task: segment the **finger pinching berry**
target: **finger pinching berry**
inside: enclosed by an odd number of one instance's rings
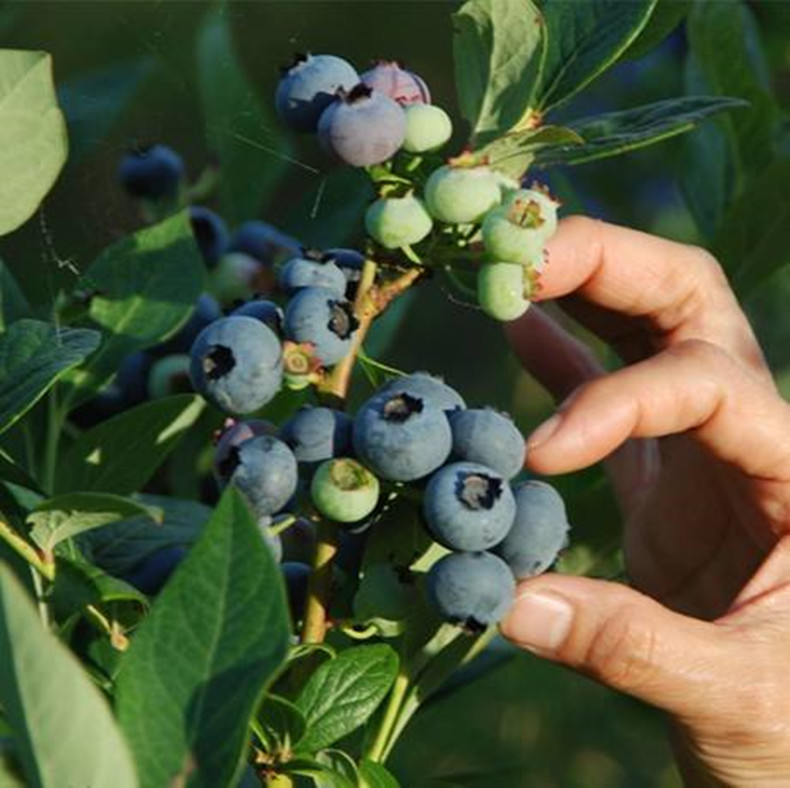
[[[525,268],[518,264],[506,262],[482,264],[477,274],[477,288],[478,302],[485,313],[494,319],[505,322],[514,320],[525,314],[531,304],[528,295],[532,289],[531,282],[525,274]]]

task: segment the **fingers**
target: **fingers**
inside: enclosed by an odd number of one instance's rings
[[[721,460],[735,465],[748,474],[766,480],[790,480],[790,446],[776,437],[790,433],[790,412],[786,403],[756,377],[715,345],[698,341],[686,341],[652,358],[582,385],[562,404],[557,412],[531,435],[528,442],[530,467],[541,473],[561,473],[585,467],[605,457],[630,438],[651,438],[692,431],[699,442]]]
[[[709,253],[702,249],[673,242],[634,230],[575,215],[562,221],[556,234],[547,244],[548,264],[542,273],[539,300],[559,298],[573,293],[605,311],[642,319],[650,329],[658,348],[691,339],[702,339],[721,346],[750,367],[765,371],[765,362],[749,325],[732,292],[720,267]],[[623,332],[622,341],[627,343],[629,334],[639,334],[633,329],[614,327],[607,332]],[[613,315],[606,322],[613,325]]]

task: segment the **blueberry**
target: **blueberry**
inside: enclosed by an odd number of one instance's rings
[[[477,277],[477,286],[478,302],[485,313],[496,320],[507,322],[516,319],[524,314],[530,306],[529,295],[532,291],[531,280],[526,276],[524,266],[507,262],[485,263],[480,267]]]
[[[460,394],[438,377],[433,376],[426,372],[417,372],[404,376],[395,378],[387,383],[382,390],[391,393],[406,393],[415,397],[421,398],[436,408],[447,411],[466,408],[466,404]]]
[[[393,481],[412,481],[427,476],[443,464],[450,454],[452,439],[449,423],[443,411],[428,400],[406,393],[383,391],[375,395],[363,405],[356,415],[353,431],[353,442],[357,456],[380,477]]]
[[[333,262],[343,273],[347,281],[345,294],[348,299],[352,300],[356,297],[359,281],[360,281],[365,260],[365,256],[361,253],[353,249],[337,248],[327,249],[323,257],[328,261]]]
[[[360,79],[364,84],[373,89],[385,94],[403,106],[413,105],[422,103],[426,104],[430,103],[430,92],[425,82],[415,73],[405,69],[396,61],[379,60],[375,66],[361,75]]]
[[[421,153],[435,150],[441,147],[450,139],[453,129],[452,122],[448,114],[439,107],[427,104],[414,104],[406,108],[406,134],[403,145],[403,149],[412,153]]]
[[[214,267],[227,249],[229,241],[228,231],[224,220],[212,210],[202,206],[191,206],[189,210],[191,224],[194,237],[206,265],[210,268]]]
[[[308,585],[311,572],[311,568],[308,564],[294,561],[286,561],[281,564],[281,569],[284,578],[289,605],[293,619],[297,621],[301,620],[306,605]]]
[[[476,223],[481,221],[489,211],[499,205],[501,200],[501,192],[499,180],[491,170],[484,166],[459,166],[445,165],[434,171],[427,181],[424,194],[427,207],[432,216],[441,221],[454,224]]]
[[[394,100],[363,85],[359,85],[329,106],[321,116],[318,128],[319,138],[324,148],[351,166],[364,167],[381,163],[391,158],[401,148],[406,132],[406,118],[403,110]]]
[[[564,503],[558,492],[547,483],[540,481],[529,481],[517,488],[515,493],[516,515],[513,527],[504,539],[495,549],[510,567],[517,579],[523,579],[542,573],[553,564],[559,553],[568,544],[568,532],[570,528]]]
[[[295,130],[303,132],[316,132],[321,113],[332,103],[339,89],[350,91],[359,81],[359,76],[353,67],[343,59],[330,55],[308,55],[297,55],[293,65],[285,71],[277,86],[275,100],[277,113],[287,124]]]
[[[503,540],[513,524],[516,512],[515,498],[507,481],[491,469],[481,464],[468,462],[456,462],[443,467],[431,477],[425,491],[423,501],[423,512],[430,531],[438,542],[453,550],[477,551],[489,549]]]
[[[224,467],[226,472],[232,469],[228,483],[234,484],[248,501],[256,517],[273,514],[285,507],[297,489],[298,473],[296,460],[289,448],[282,441],[267,435],[261,435],[245,441],[231,451]]]
[[[330,366],[338,362],[349,352],[358,323],[350,303],[326,288],[308,287],[300,290],[290,301],[286,308],[284,327],[286,338],[297,343],[312,343],[315,354],[325,366]]]
[[[302,256],[291,258],[281,269],[278,276],[278,284],[281,290],[288,294],[293,294],[306,287],[324,287],[339,296],[344,296],[347,284],[346,276],[340,268],[332,261],[324,258],[323,253],[313,253],[308,251]]]
[[[273,534],[270,529],[273,522],[272,517],[267,515],[263,515],[257,518],[257,524],[265,543],[269,549],[276,563],[281,563],[283,556],[283,545],[280,535]]]
[[[550,195],[546,188],[534,183],[532,188],[513,190],[508,191],[503,202],[503,207],[513,210],[516,217],[521,221],[529,221],[537,225],[537,229],[545,241],[549,239],[556,231],[558,224],[558,210],[560,202]],[[530,220],[519,218],[524,215],[529,216]]]
[[[239,226],[230,238],[229,251],[243,253],[254,258],[264,265],[271,266],[281,259],[297,255],[301,251],[299,242],[268,223],[258,220],[251,220]]]
[[[283,556],[285,561],[301,561],[307,563],[311,561],[315,550],[316,538],[316,532],[314,524],[305,518],[299,517],[296,521],[280,534],[283,547]],[[284,517],[293,516],[285,512],[274,517],[275,524]]]
[[[274,275],[271,269],[263,265],[255,258],[241,252],[228,252],[221,257],[214,268],[210,272],[209,285],[211,291],[222,304],[232,304],[240,300],[245,300],[255,295],[272,291],[274,287]]]
[[[351,439],[353,420],[345,413],[325,407],[317,407],[305,406],[281,426],[279,436],[292,450],[300,464],[312,465],[336,457],[349,456],[351,449]]]
[[[339,523],[358,523],[372,513],[378,502],[380,486],[378,480],[373,474],[357,461],[349,458],[335,458],[324,462],[318,467],[311,483],[310,491],[313,504],[324,517]]]
[[[148,391],[150,398],[155,399],[182,393],[189,393],[193,391],[189,376],[190,356],[184,353],[165,356],[154,361],[148,376]]]
[[[135,148],[126,154],[121,161],[118,172],[119,180],[128,193],[136,198],[154,200],[176,196],[183,181],[185,172],[182,158],[170,147],[160,144]]]
[[[511,479],[522,470],[526,452],[525,440],[510,418],[491,409],[468,409],[449,414],[453,438],[453,455],[458,459],[482,464],[494,470],[506,479]]]
[[[148,556],[140,562],[127,574],[122,578],[128,583],[144,593],[150,595],[155,595],[160,591],[188,552],[184,546],[169,546],[158,550]]]
[[[486,552],[462,552],[448,555],[439,560],[430,570],[427,580],[427,586],[429,597],[439,613],[447,621],[461,625],[472,631],[479,631],[502,620],[512,604],[515,591],[515,581],[506,563],[496,556]]]
[[[277,336],[259,321],[249,317],[227,317],[212,323],[200,333],[192,347],[190,374],[194,389],[218,408],[232,414],[244,414],[257,410],[270,401],[279,390],[282,382],[282,349]]]
[[[231,316],[245,316],[257,319],[277,334],[281,334],[283,326],[283,313],[281,308],[276,303],[263,299],[256,299],[248,302],[236,308],[231,314]]]
[[[147,350],[152,355],[158,357],[182,353],[188,353],[194,341],[201,330],[222,316],[222,311],[216,299],[208,293],[203,293],[199,297],[186,323],[172,337]]]
[[[115,378],[110,388],[117,392],[122,405],[127,407],[143,402],[147,396],[147,382],[154,360],[148,351],[138,351],[124,357],[120,364]]]
[[[433,223],[422,202],[411,194],[401,197],[381,197],[369,206],[365,215],[365,226],[368,234],[385,248],[394,249],[415,244],[422,240],[430,233]]]
[[[251,420],[231,423],[222,433],[217,441],[214,454],[214,472],[220,484],[227,484],[237,464],[237,457],[234,452],[241,444],[255,437],[263,435],[276,436],[276,427],[268,422],[261,420]]]

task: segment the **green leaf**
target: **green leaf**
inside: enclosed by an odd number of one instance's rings
[[[335,658],[321,665],[310,678],[297,699],[297,705],[304,713],[308,726],[308,732],[299,744],[300,750],[313,752],[327,747],[365,723],[386,696],[396,676],[398,668],[397,654],[389,646],[378,644],[351,648],[341,653]]]
[[[184,434],[197,420],[206,403],[196,395],[182,394],[151,401],[126,411],[100,424],[81,435],[63,456],[58,466],[56,485],[58,493],[75,491],[94,492],[110,492],[122,495],[130,494],[144,486]]]
[[[136,497],[143,506],[163,511],[163,522],[159,523],[148,517],[136,517],[107,525],[101,529],[82,534],[78,539],[79,546],[91,560],[113,575],[122,575],[150,555],[166,547],[193,545],[199,538],[212,511],[198,502],[153,495],[141,495]]]
[[[489,166],[517,180],[522,177],[534,160],[537,153],[544,148],[554,148],[558,146],[567,146],[571,147],[583,144],[584,140],[577,132],[570,128],[558,126],[544,126],[536,129],[513,132],[502,136],[485,146],[475,151],[476,155],[487,160]]]
[[[647,54],[659,44],[678,27],[689,12],[693,0],[658,0],[648,22],[639,35],[626,51],[624,56],[629,59],[638,59]]]
[[[105,249],[84,274],[85,283],[95,294],[90,301],[89,317],[108,334],[100,350],[83,369],[77,371],[68,379],[71,386],[69,405],[73,407],[87,399],[104,385],[116,371],[119,364],[126,355],[154,344],[172,335],[188,318],[203,288],[204,267],[193,236],[187,212],[183,211],[157,224],[143,229]]]
[[[118,676],[116,696],[117,713],[138,764],[143,788],[179,785],[215,787],[234,784],[240,773],[249,723],[263,689],[286,657],[290,634],[286,602],[279,572],[244,501],[232,488],[223,497],[202,536],[160,594],[149,615],[136,633]]]
[[[366,759],[359,764],[359,772],[361,788],[399,788],[399,783],[395,778],[382,764]]]
[[[456,84],[461,112],[471,126],[472,138],[485,142],[517,125],[532,105],[533,96],[544,64],[546,49],[543,21],[539,10],[531,0],[468,0],[453,17],[454,31],[453,46]]]
[[[724,97],[689,96],[665,100],[626,110],[601,115],[572,122],[570,126],[585,140],[584,145],[545,147],[537,151],[536,162],[540,167],[560,164],[573,165],[610,157],[651,145],[691,130],[704,119],[716,113],[746,106],[742,100]]]
[[[747,181],[740,196],[726,215],[722,224],[722,229],[714,244],[714,252],[727,271],[740,297],[748,295],[753,289],[783,266],[790,263],[790,202],[787,198],[787,185],[790,178],[790,158],[781,158]]]
[[[8,568],[0,565],[0,704],[13,731],[16,748],[29,785],[56,788],[64,786],[114,786],[118,788],[133,788],[137,785],[132,759],[105,700],[89,680],[77,661],[54,637],[42,628],[33,605]]]
[[[68,142],[65,122],[57,103],[53,81],[51,56],[44,52],[0,49],[0,236],[11,232],[31,217],[53,185],[67,158]]]
[[[647,23],[658,0],[586,0],[582,2],[567,2],[563,0],[547,0],[542,7],[547,29],[548,45],[543,77],[536,97],[538,108],[545,112],[572,97],[615,63],[635,40]]]
[[[28,518],[28,523],[32,526],[31,537],[43,551],[51,552],[58,543],[92,529],[135,516],[143,516],[153,521],[162,514],[135,501],[120,496],[103,493],[72,493],[48,499],[39,504]]]
[[[11,323],[30,315],[31,308],[11,271],[1,259],[0,262],[0,332],[4,331]]]
[[[229,222],[236,224],[257,216],[264,198],[271,193],[289,165],[292,147],[281,126],[268,110],[271,100],[265,103],[260,100],[252,83],[247,79],[234,49],[226,7],[218,5],[208,11],[198,35],[197,50],[198,83],[209,149],[218,157],[222,175],[219,184],[219,197],[223,215]]]
[[[301,740],[307,728],[307,724],[304,716],[298,707],[290,701],[277,695],[267,694],[253,724],[253,729],[259,737],[267,752],[271,754],[290,753],[295,745]]]
[[[69,370],[77,366],[99,346],[100,336],[96,331],[81,329],[59,329],[49,324],[34,320],[24,319],[16,322],[0,335],[0,432],[5,431],[28,411],[46,392],[51,386]]]
[[[153,72],[153,58],[141,57],[108,65],[73,77],[58,87],[58,96],[66,118],[71,143],[70,166],[93,150],[106,138],[133,98],[140,85]]]

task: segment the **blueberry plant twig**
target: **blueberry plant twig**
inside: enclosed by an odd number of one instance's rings
[[[317,525],[316,531],[317,539],[308,586],[304,617],[304,622],[301,639],[302,643],[321,643],[326,636],[327,624],[327,616],[332,576],[332,563],[338,548],[338,534],[336,525],[321,520]]]

